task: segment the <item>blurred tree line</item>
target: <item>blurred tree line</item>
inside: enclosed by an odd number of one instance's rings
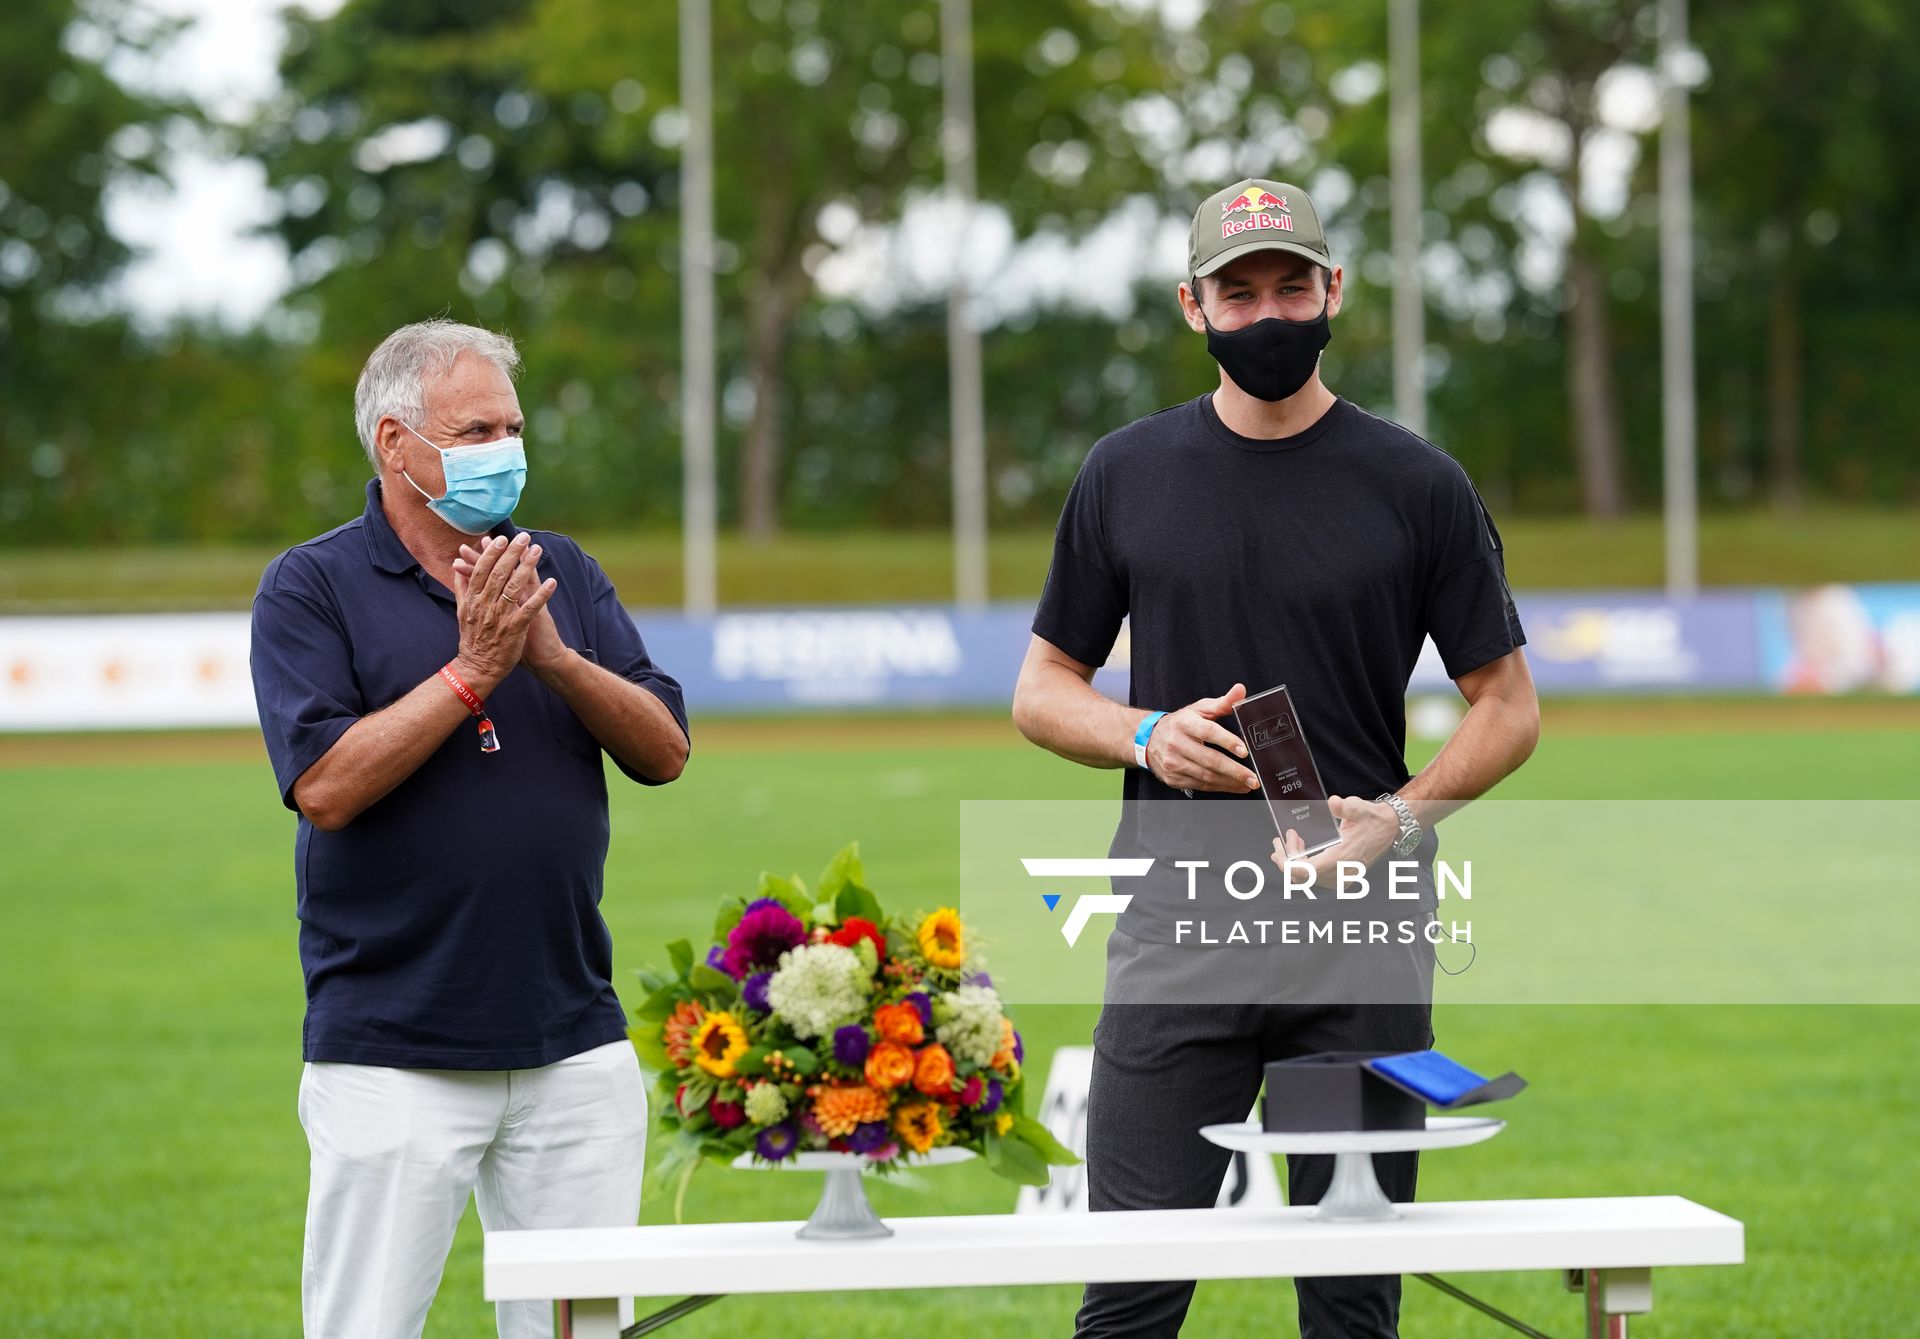
[[[323,19],[288,10],[281,94],[246,125],[201,127],[264,165],[296,284],[260,329],[237,333],[194,322],[143,332],[111,300],[125,252],[103,225],[103,195],[117,177],[164,173],[166,134],[200,114],[110,79],[107,43],[163,50],[167,34],[127,0],[13,0],[0,15],[0,511],[14,542],[299,538],[355,513],[366,468],[351,429],[351,389],[366,353],[393,326],[442,311],[519,337],[533,470],[528,497],[543,523],[580,527],[671,526],[679,500],[676,41],[673,5],[612,0],[351,0]],[[1213,364],[1177,317],[1167,265],[1195,200],[1242,175],[1274,176],[1314,190],[1350,285],[1325,372],[1335,390],[1390,414],[1384,4],[1219,0],[1187,23],[1158,6],[1090,0],[974,6],[981,194],[996,227],[1023,244],[977,280],[997,306],[984,346],[994,524],[1049,524],[1086,448],[1111,427],[1210,387]],[[937,6],[931,0],[714,0],[724,519],[745,529],[940,525],[948,515]],[[1612,515],[1659,498],[1659,360],[1654,195],[1656,6],[1643,0],[1488,0],[1424,8],[1422,55],[1430,427],[1499,508]],[[1904,157],[1920,130],[1920,14],[1898,0],[1693,0],[1702,496],[1711,503],[1916,500],[1920,476],[1911,441],[1920,394],[1897,360],[1920,332],[1917,186]]]

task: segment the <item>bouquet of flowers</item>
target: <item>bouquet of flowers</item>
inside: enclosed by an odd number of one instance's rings
[[[672,974],[644,968],[639,975],[648,993],[629,1032],[644,1067],[655,1075],[652,1109],[672,1139],[652,1174],[657,1185],[677,1178],[676,1215],[688,1181],[703,1159],[730,1163],[743,1152],[777,1163],[805,1149],[863,1154],[883,1173],[909,1155],[952,1145],[973,1150],[998,1174],[1021,1184],[1046,1184],[1049,1166],[1079,1162],[1041,1124],[1024,1114],[1023,1043],[985,972],[968,927],[949,906],[896,920],[867,888],[856,843],[832,858],[811,895],[800,878],[762,874],[757,897],[724,900],[703,957],[684,939],[668,945]]]

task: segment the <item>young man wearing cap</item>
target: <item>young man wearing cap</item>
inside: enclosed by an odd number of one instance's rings
[[[1114,889],[1137,893],[1164,873],[1187,886],[1160,838],[1180,825],[1138,815],[1229,813],[1192,800],[1259,795],[1232,712],[1248,693],[1288,684],[1340,826],[1340,842],[1309,861],[1324,887],[1337,860],[1432,859],[1434,822],[1520,766],[1538,739],[1538,711],[1495,527],[1463,469],[1437,447],[1329,392],[1317,368],[1342,302],[1342,283],[1312,201],[1292,184],[1250,179],[1208,198],[1194,216],[1181,310],[1221,367],[1217,389],[1110,433],[1090,451],[1068,496],[1014,700],[1015,723],[1031,741],[1085,765],[1128,769],[1114,853],[1166,855],[1153,875]],[[1086,1147],[1092,1209],[1204,1208],[1215,1204],[1230,1155],[1197,1134],[1202,1125],[1245,1119],[1270,1060],[1329,1050],[1410,1051],[1431,1046],[1430,947],[1401,951],[1408,987],[1398,996],[1358,989],[1283,1002],[1222,1003],[1220,980],[1169,926],[1167,897],[1135,896],[1108,942],[1105,1003],[1097,1026]],[[1400,1290],[1397,1276],[1298,1280],[1302,1339],[1396,1336]],[[1195,1286],[1190,1282],[1089,1285],[1077,1320],[1076,1339],[1177,1334]],[[1469,706],[1455,734],[1416,778],[1404,766],[1405,688],[1428,636]],[[1124,706],[1091,687],[1125,620],[1130,620],[1131,692]],[[1290,1201],[1316,1203],[1331,1181],[1331,1157],[1289,1159]],[[1376,1155],[1381,1187],[1396,1201],[1414,1198],[1416,1154]],[[1292,835],[1272,842],[1276,865],[1302,849]]]

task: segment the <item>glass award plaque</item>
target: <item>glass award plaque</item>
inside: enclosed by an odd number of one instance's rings
[[[1243,700],[1233,709],[1266,802],[1281,837],[1290,829],[1298,833],[1304,844],[1304,855],[1312,855],[1340,841],[1338,826],[1327,803],[1327,793],[1287,686],[1283,684]]]

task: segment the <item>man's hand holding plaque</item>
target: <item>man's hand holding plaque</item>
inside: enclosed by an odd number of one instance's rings
[[[1390,806],[1353,797],[1329,796],[1307,741],[1306,730],[1286,684],[1235,703],[1235,716],[1251,754],[1254,770],[1279,834],[1273,841],[1273,862],[1285,873],[1289,860],[1314,869],[1312,886],[1332,886],[1341,861],[1356,861],[1365,866],[1385,854],[1400,831],[1398,816]]]
[[[1202,699],[1165,715],[1155,723],[1146,745],[1147,765],[1154,775],[1167,785],[1189,791],[1202,790],[1245,795],[1261,784],[1252,772],[1233,759],[1247,757],[1247,745],[1217,722],[1247,697],[1244,685],[1236,682],[1223,696]]]
[[[1335,885],[1338,864],[1345,860],[1369,866],[1387,852],[1400,834],[1399,818],[1390,806],[1354,797],[1330,796],[1326,802],[1330,813],[1338,825],[1340,839],[1311,856],[1305,855],[1306,843],[1297,830],[1291,828],[1273,841],[1273,863],[1285,874],[1289,860],[1315,870],[1308,886],[1326,888]]]

